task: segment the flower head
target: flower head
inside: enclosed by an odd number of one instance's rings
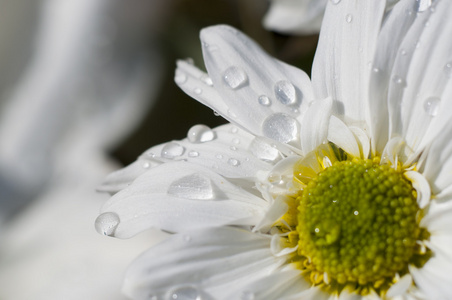
[[[452,11],[452,4],[447,1],[402,0],[387,14],[384,1],[344,0],[328,2],[310,81],[304,72],[270,57],[245,35],[228,26],[209,27],[200,32],[208,75],[186,61],[178,62],[175,80],[186,93],[215,110],[232,123],[213,129],[200,125],[190,128],[186,139],[152,147],[132,165],[109,176],[102,189],[117,193],[104,206],[96,222],[99,232],[120,237],[129,237],[152,226],[178,233],[146,252],[132,264],[127,274],[124,289],[129,296],[139,299],[179,298],[200,299],[446,299],[452,294],[450,280],[446,272],[452,268],[449,226],[451,209],[450,142],[452,131],[449,113],[452,69],[449,38],[452,28],[448,16]]]

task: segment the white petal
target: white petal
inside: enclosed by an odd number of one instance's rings
[[[419,172],[413,171],[408,171],[404,173],[405,177],[410,180],[417,193],[417,200],[418,204],[421,209],[425,208],[429,203],[430,202],[431,194],[430,186],[428,182],[423,175],[422,176]]]
[[[451,138],[452,134],[452,122],[434,140],[428,150],[422,155],[425,159],[424,164],[421,169],[422,173],[429,182],[432,190],[432,193],[439,197],[444,197],[452,194],[451,188],[452,186],[452,140]]]
[[[286,213],[288,209],[288,205],[285,201],[285,196],[280,195],[282,196],[278,196],[265,213],[265,214],[261,221],[255,226],[254,230],[256,231],[267,232],[276,221],[280,218]]]
[[[141,255],[128,269],[123,289],[126,295],[135,299],[146,299],[151,295],[160,298],[168,295],[179,287],[191,287],[197,289],[201,295],[205,294],[216,299],[225,299],[226,294],[239,289],[244,284],[269,274],[282,263],[281,259],[275,258],[270,254],[270,238],[261,236],[243,230],[223,227],[187,232],[183,234],[175,235]]]
[[[317,100],[311,103],[311,105],[302,120],[302,128],[301,137],[302,153],[305,155],[315,149],[321,144],[326,141],[328,133],[329,122],[331,115],[333,102],[331,98],[327,98],[322,100]]]
[[[335,116],[331,116],[329,121],[328,134],[328,140],[332,142],[341,148],[348,153],[356,157],[360,157],[360,150],[358,144],[354,135],[347,125]]]
[[[268,29],[284,33],[307,34],[311,34],[318,33],[320,30],[321,24],[327,1],[327,0],[307,0],[302,1],[298,0],[273,0],[269,9],[263,20],[264,26]]]
[[[209,138],[201,142],[194,140],[198,137],[193,137],[194,131],[190,129],[189,132],[192,136],[183,140],[166,143],[152,147],[143,153],[136,162],[131,165],[108,176],[105,181],[99,189],[100,191],[116,192],[129,185],[133,180],[153,167],[158,165],[164,162],[185,160],[191,163],[204,166],[223,176],[230,178],[247,178],[245,180],[254,182],[253,178],[260,172],[270,170],[274,162],[260,152],[253,148],[254,136],[230,124],[227,124],[211,130],[205,126],[201,128],[203,131],[209,130]],[[200,125],[196,125],[192,128],[197,129]],[[278,153],[277,148],[271,148]],[[254,156],[255,152],[259,157]],[[275,157],[274,161],[278,161]]]
[[[305,111],[309,102],[313,101],[313,94],[311,84],[307,75],[302,71],[277,60],[265,53],[257,44],[242,33],[229,26],[222,25],[206,28],[201,31],[201,38],[203,46],[203,53],[206,67],[216,89],[223,99],[221,105],[211,102],[205,104],[219,112],[222,116],[257,135],[264,135],[282,142],[294,142],[298,136],[291,132],[286,136],[280,138],[268,135],[266,129],[269,118],[282,115],[293,120]]]
[[[398,296],[404,294],[409,289],[412,284],[412,277],[410,274],[406,274],[396,283],[390,287],[390,288],[387,292],[386,296],[391,298],[392,297]]]
[[[370,83],[369,103],[371,114],[371,125],[373,151],[381,153],[386,144],[389,139],[389,119],[388,112],[393,115],[399,106],[388,104],[388,89],[391,83],[391,74],[395,60],[398,55],[404,57],[408,55],[407,49],[399,48],[402,41],[416,18],[416,14],[412,12],[414,5],[412,0],[402,1],[395,6],[384,23],[378,38],[377,47],[374,60],[369,62],[369,68],[372,69]],[[392,84],[389,99],[393,98],[395,104],[401,86]]]
[[[315,94],[317,99],[332,97],[335,102],[334,110],[336,115],[344,115],[355,121],[365,121],[369,124],[368,116],[369,112],[367,103],[370,71],[367,63],[373,59],[376,43],[385,6],[385,1],[348,1],[344,0],[336,4],[329,2],[326,11],[312,71],[312,78]]]
[[[368,136],[364,130],[358,127],[352,126],[348,127],[353,133],[355,136],[359,146],[362,155],[361,158],[368,158],[370,154],[370,140]]]
[[[448,101],[452,94],[452,87],[450,80],[452,69],[452,43],[448,42],[452,32],[452,21],[449,17],[452,12],[452,3],[448,1],[436,1],[432,7],[417,16],[400,47],[406,51],[406,55],[399,55],[394,64],[389,91],[389,104],[392,110],[391,115],[391,136],[404,136],[410,147],[414,149],[417,156],[444,128],[451,120],[452,101]]]
[[[422,218],[421,222],[421,226],[427,228],[432,235],[445,234],[449,234],[452,226],[452,218],[450,217],[452,214],[452,201],[448,201],[441,203],[436,201],[432,201],[429,206],[428,213]]]
[[[115,213],[119,219],[119,223],[111,235],[121,238],[128,238],[148,228],[155,227],[168,231],[176,232],[182,230],[232,224],[237,225],[256,225],[263,216],[264,211],[268,204],[262,199],[229,182],[225,178],[206,168],[185,162],[175,162],[163,164],[145,173],[135,180],[131,186],[115,194],[102,208],[102,213]]]

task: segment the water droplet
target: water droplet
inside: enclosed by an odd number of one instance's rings
[[[280,113],[275,114],[271,115],[264,120],[262,127],[263,134],[267,137],[283,143],[287,143],[294,140],[298,138],[299,129],[298,128],[298,122],[294,119],[286,114]]]
[[[198,200],[211,199],[213,196],[213,190],[212,185],[210,179],[201,174],[197,174],[195,173],[181,178],[173,182],[169,187],[167,193],[181,198]]]
[[[237,144],[237,145],[240,144],[240,139],[236,138],[233,138],[232,141],[232,143]]]
[[[186,82],[187,80],[187,75],[181,71],[180,70],[176,70],[175,81],[178,84],[182,84]]]
[[[240,165],[240,163],[237,159],[233,158],[231,158],[228,160],[228,164],[232,166],[235,166],[236,167]]]
[[[407,54],[406,50],[402,49],[401,50],[400,52],[402,56],[405,56]]]
[[[221,154],[216,154],[215,158],[216,157],[218,159],[223,159],[223,155]]]
[[[440,102],[441,101],[440,98],[436,97],[429,97],[424,103],[424,109],[426,113],[432,117],[436,116],[439,112]]]
[[[260,104],[264,106],[270,106],[271,104],[271,100],[266,95],[262,95],[258,97],[258,101],[259,103]]]
[[[194,157],[198,157],[199,156],[199,152],[195,151],[190,151],[188,154],[188,156],[193,158]]]
[[[248,80],[248,78],[245,72],[241,69],[237,67],[233,66],[232,66],[225,71],[223,77],[224,80],[229,87],[233,89],[237,89],[247,84]]]
[[[358,211],[354,211],[354,215],[358,215],[360,213]]]
[[[398,75],[394,75],[392,78],[392,81],[397,84],[403,86],[407,85],[406,84],[405,80],[399,76]]]
[[[341,0],[331,0],[331,3],[335,5],[341,2]]]
[[[199,95],[200,94],[202,93],[202,89],[197,87],[198,88],[196,88],[193,90],[195,94]]]
[[[249,291],[243,291],[241,295],[241,300],[254,300],[255,298],[255,294],[253,292]]]
[[[156,155],[152,152],[148,152],[147,155],[152,158],[154,158]]]
[[[378,73],[380,70],[378,68],[374,68],[371,70],[375,73]]]
[[[98,216],[95,221],[95,228],[98,233],[108,236],[113,236],[116,229],[120,222],[119,216],[116,213],[112,212],[105,212]]]
[[[150,166],[149,162],[145,162],[144,164],[143,162],[143,167],[144,169],[148,169]]]
[[[192,143],[202,143],[211,141],[215,138],[215,134],[208,126],[204,125],[195,125],[190,128],[187,134],[187,136],[188,140]]]
[[[348,23],[351,23],[353,20],[353,16],[351,14],[347,14],[345,20],[346,18],[346,22]]]
[[[182,286],[184,287],[179,287],[173,290],[170,294],[169,300],[201,300],[201,298],[200,293],[198,289],[192,286]]]
[[[278,100],[283,104],[286,105],[290,105],[295,103],[297,99],[296,91],[294,86],[290,82],[285,80],[281,80],[276,83],[274,89],[275,95]]]
[[[232,146],[229,148],[233,151],[236,151],[238,149],[234,146]]]
[[[320,231],[320,229],[319,228],[315,228],[314,232],[315,231],[317,233],[321,232]]]
[[[443,69],[444,72],[447,78],[452,78],[452,62],[447,62],[449,63],[446,63]]]
[[[276,160],[280,157],[279,151],[266,142],[263,138],[258,138],[257,136],[251,143],[249,149],[253,155],[262,160],[272,162]]]
[[[202,82],[209,86],[213,86],[213,82],[211,78],[206,74],[203,74],[200,79],[201,79]]]
[[[162,149],[161,154],[162,157],[172,159],[176,157],[180,156],[184,153],[185,149],[185,148],[180,145],[179,144],[174,142],[169,142],[171,143],[167,143]]]
[[[231,132],[235,134],[236,133],[238,132],[238,128],[234,126],[234,127],[231,128]]]
[[[218,111],[213,111],[213,114],[216,116],[221,116],[220,113],[216,112]]]

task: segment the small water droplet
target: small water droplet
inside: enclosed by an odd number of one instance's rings
[[[215,134],[212,129],[205,125],[193,125],[189,130],[187,134],[187,136],[188,140],[192,143],[202,143],[211,141],[215,138]]]
[[[211,78],[206,74],[203,74],[200,79],[201,79],[202,82],[209,86],[213,86],[213,82]]]
[[[255,294],[253,292],[249,291],[243,291],[241,295],[241,300],[254,300],[255,298]]]
[[[354,215],[358,215],[360,213],[358,211],[354,211]]]
[[[236,138],[233,138],[232,141],[232,143],[237,144],[237,145],[240,144],[240,139]]]
[[[216,157],[218,159],[223,159],[223,155],[221,154],[216,154],[215,158]]]
[[[228,160],[228,164],[232,166],[235,166],[236,167],[240,165],[240,163],[237,159],[233,158],[231,158]]]
[[[185,148],[177,143],[173,142],[169,142],[171,143],[167,143],[162,149],[161,154],[162,157],[172,159],[176,157],[180,156],[184,153],[185,149]]]
[[[108,236],[113,236],[116,229],[120,222],[119,216],[116,213],[112,212],[105,212],[98,216],[95,221],[95,228],[98,233]]]
[[[400,52],[402,56],[405,56],[407,54],[406,50],[402,49],[401,50]]]
[[[291,82],[285,80],[281,80],[276,83],[274,89],[275,95],[278,100],[283,104],[285,105],[289,105],[294,104],[297,100],[296,90],[292,83],[289,83]]]
[[[341,2],[341,0],[331,0],[331,3],[335,5]]]
[[[347,23],[351,23],[353,20],[353,16],[351,14],[347,14],[345,18],[345,19]]]
[[[314,232],[315,231],[317,233],[321,232],[320,231],[320,229],[319,228],[315,228]]]
[[[143,162],[143,167],[144,169],[148,169],[150,166],[149,162],[145,162],[144,164]]]
[[[181,71],[180,70],[176,70],[175,81],[178,84],[182,84],[186,82],[187,80],[187,75]]]
[[[201,300],[200,292],[199,291],[196,287],[190,286],[182,286],[184,287],[179,287],[175,289],[171,292],[169,296],[169,300]]]
[[[216,112],[218,111],[213,111],[213,114],[218,117],[219,116],[221,116],[220,113]]]
[[[211,199],[213,196],[213,190],[212,185],[210,179],[201,174],[197,174],[195,173],[181,178],[173,182],[169,187],[167,193],[175,196],[181,198],[199,200]]]
[[[234,126],[234,127],[231,128],[231,132],[235,134],[236,133],[238,132],[238,128]]]
[[[154,158],[156,155],[152,152],[148,152],[147,155],[152,158]]]
[[[405,13],[407,16],[411,16],[413,13],[414,12],[410,9],[406,9],[405,12]]]
[[[379,68],[374,68],[371,70],[375,73],[378,73],[380,71]]]
[[[236,151],[238,149],[234,146],[232,146],[229,148],[233,151]]]
[[[223,78],[225,82],[229,87],[233,89],[237,89],[242,87],[247,84],[248,80],[248,78],[245,72],[241,69],[235,66],[233,66],[229,68],[224,72]]]
[[[398,75],[394,75],[392,78],[392,81],[397,84],[403,86],[407,85],[406,84],[405,80],[399,76]]]
[[[269,144],[262,138],[256,137],[251,143],[249,149],[253,155],[262,160],[267,161],[274,161],[280,157],[279,151],[275,148],[273,147]]]
[[[449,63],[446,63],[443,69],[444,72],[447,78],[452,78],[452,62],[447,62]]]
[[[200,94],[202,93],[202,89],[197,87],[198,88],[196,88],[193,90],[195,94],[199,95]]]
[[[194,158],[194,157],[198,157],[199,156],[199,152],[195,151],[190,151],[189,153],[188,151],[188,156]]]
[[[440,98],[436,97],[429,97],[424,103],[424,109],[426,113],[432,117],[436,116],[439,112],[440,102],[441,101]]]
[[[285,114],[281,113],[277,113],[269,116],[264,120],[262,127],[263,134],[267,137],[283,143],[287,143],[292,141],[298,138],[299,129],[298,128],[299,126],[297,121],[291,117]]]
[[[260,104],[264,106],[270,106],[271,104],[271,100],[266,95],[262,95],[258,97],[258,101],[259,103]]]

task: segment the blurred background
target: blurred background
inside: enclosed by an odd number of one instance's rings
[[[223,23],[234,26],[253,38],[268,52],[279,59],[303,69],[309,74],[318,37],[314,35],[298,37],[283,35],[265,30],[261,22],[270,4],[263,0],[0,0],[0,299],[124,299],[120,292],[123,271],[133,258],[163,237],[162,233],[155,231],[147,232],[130,240],[124,241],[97,235],[93,225],[100,207],[110,196],[94,192],[96,187],[108,173],[132,162],[150,146],[171,140],[185,138],[188,128],[199,123],[213,127],[225,123],[223,119],[182,92],[173,81],[176,59],[192,58],[197,66],[204,68],[198,32],[204,27]]]

